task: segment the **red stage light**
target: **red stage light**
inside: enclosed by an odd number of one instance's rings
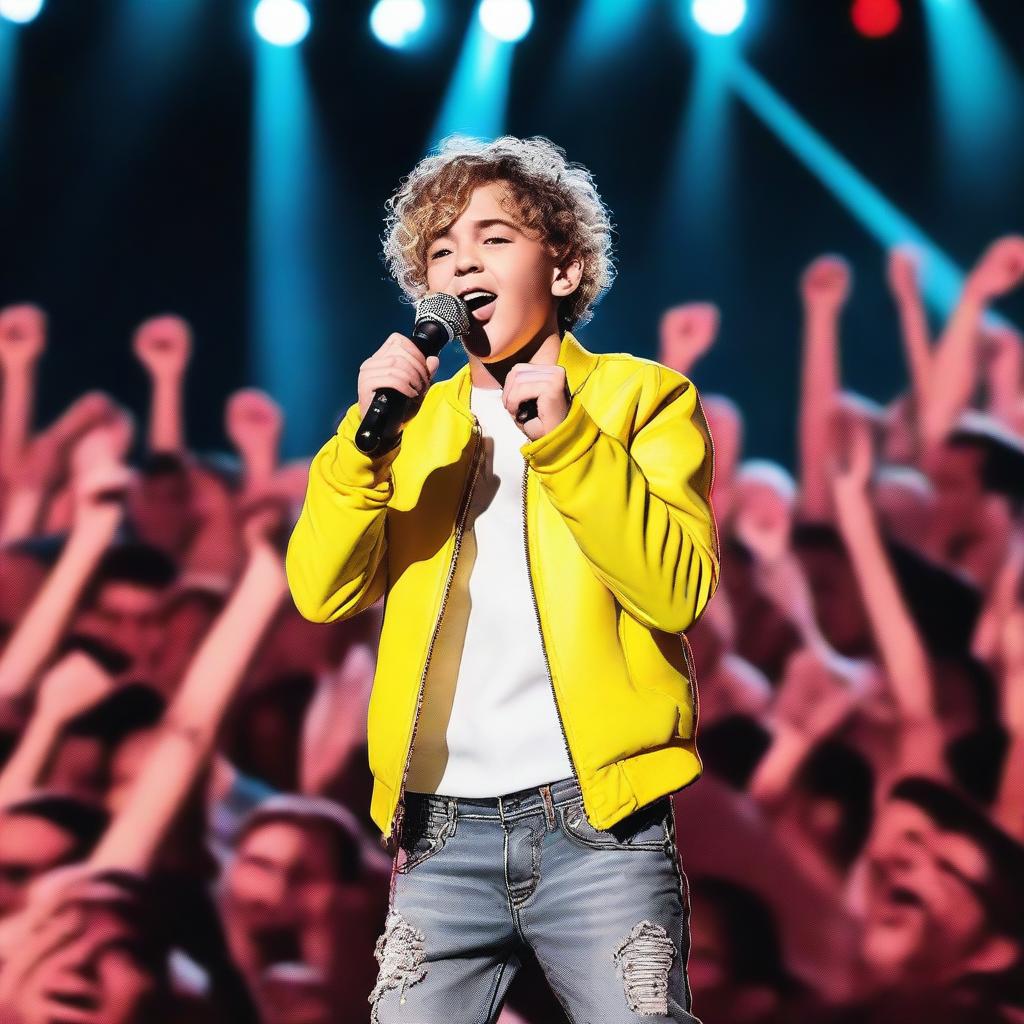
[[[868,37],[877,38],[891,34],[898,26],[903,16],[899,0],[855,0],[851,13],[853,24],[860,33]]]

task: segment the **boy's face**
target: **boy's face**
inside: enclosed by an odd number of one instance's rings
[[[446,233],[432,240],[426,249],[428,291],[465,296],[471,289],[490,292],[497,298],[482,308],[471,310],[471,332],[465,339],[466,349],[486,363],[508,357],[536,338],[558,331],[557,309],[560,299],[574,290],[579,281],[579,263],[571,264],[567,274],[560,273],[541,237],[519,225],[518,218],[501,205],[508,198],[507,187],[503,182],[492,182],[474,189],[467,207]],[[497,218],[507,223],[486,223]]]

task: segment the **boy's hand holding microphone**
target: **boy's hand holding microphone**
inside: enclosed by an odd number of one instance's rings
[[[395,388],[411,398],[407,415],[401,422],[402,428],[417,411],[439,365],[440,359],[435,355],[427,356],[407,337],[398,333],[392,333],[378,349],[361,364],[357,387],[360,412],[365,417],[377,389],[384,387]]]

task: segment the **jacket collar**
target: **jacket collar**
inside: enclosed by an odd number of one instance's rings
[[[568,387],[571,395],[575,396],[598,363],[600,357],[586,349],[568,329],[563,335],[557,364],[565,369]],[[439,384],[450,404],[467,418],[473,419],[470,403],[471,385],[470,366],[468,362],[450,378]]]

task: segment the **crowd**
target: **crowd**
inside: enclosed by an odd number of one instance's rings
[[[369,815],[371,783],[364,740],[381,604],[340,623],[308,623],[293,607],[284,573],[284,548],[305,493],[309,459],[280,464],[281,411],[267,393],[244,388],[224,405],[231,452],[190,451],[182,412],[192,338],[186,322],[166,315],[140,325],[132,346],[151,383],[146,424],[105,392],[88,391],[43,430],[32,424],[39,362],[48,342],[44,312],[24,304],[0,310],[0,1020],[6,1024],[152,1024],[207,1021],[321,1024],[368,1021],[392,862]],[[957,307],[933,342],[913,251],[893,249],[888,266],[909,384],[885,406],[841,386],[840,317],[853,289],[850,267],[835,255],[814,260],[799,283],[804,312],[796,469],[743,455],[743,411],[727,396],[701,392],[715,447],[714,505],[722,547],[722,586],[692,630],[703,777],[673,797],[690,910],[689,976],[695,1013],[705,1024],[1018,1023],[1024,1021],[1024,357],[1021,337],[989,316],[989,305],[1024,281],[1024,237],[998,239],[968,273]],[[709,304],[685,304],[663,314],[657,359],[701,383],[696,364],[718,337],[719,311]],[[529,958],[512,988],[499,1024],[555,1024],[566,1019]]]

